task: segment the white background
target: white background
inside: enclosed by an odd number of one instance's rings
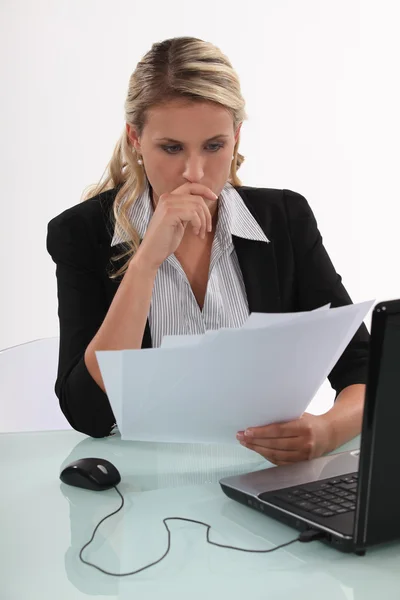
[[[238,173],[245,185],[293,189],[306,197],[315,212],[328,252],[354,301],[400,297],[398,235],[400,107],[399,65],[400,47],[398,1],[338,0],[331,2],[320,0],[201,1],[197,3],[178,0],[147,2],[132,0],[2,0],[0,7],[0,44],[2,93],[0,97],[2,188],[1,193],[0,251],[1,271],[0,349],[30,340],[58,334],[55,267],[45,249],[47,222],[58,213],[79,202],[84,188],[100,178],[123,127],[123,106],[130,74],[153,42],[187,34],[210,41],[226,52],[241,78],[249,119],[243,126],[241,151],[247,160]]]

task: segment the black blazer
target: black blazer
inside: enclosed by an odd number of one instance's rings
[[[108,435],[115,420],[107,396],[93,380],[84,364],[84,352],[101,325],[121,281],[111,280],[108,273],[116,266],[109,259],[122,251],[121,245],[110,247],[114,229],[112,206],[116,193],[115,188],[72,207],[50,221],[48,225],[47,248],[56,265],[60,330],[59,364],[55,389],[62,411],[73,428],[94,437],[102,437]],[[334,307],[350,304],[351,300],[332,264],[325,249],[313,214],[305,198],[299,194],[288,190],[238,187],[237,190],[271,243],[253,241],[233,236],[233,241],[243,276],[250,312],[289,312],[310,310],[329,303]],[[366,383],[366,371],[369,337],[366,327],[362,325],[329,375],[330,383],[337,393],[351,384]],[[151,334],[147,321],[142,344],[143,348],[151,347]]]

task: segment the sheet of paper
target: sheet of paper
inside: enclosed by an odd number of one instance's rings
[[[246,321],[243,325],[243,328],[248,329],[263,327],[300,317],[303,315],[309,313],[299,312],[293,313],[251,313]],[[175,348],[185,346],[190,346],[209,341],[218,335],[221,329],[217,330],[208,330],[205,334],[187,335],[167,335],[163,337],[160,348]],[[329,304],[314,310],[327,310],[330,308],[330,304]]]
[[[96,352],[96,356],[108,397],[112,400],[112,408],[122,436],[121,426],[123,427],[122,411],[123,395],[123,362],[124,354],[120,351],[102,351],[100,352]]]
[[[203,342],[211,339],[217,335],[219,330],[208,330],[205,334],[187,335],[167,335],[162,338],[161,348],[175,348],[185,346],[193,346]]]
[[[309,314],[309,311],[305,312],[285,313],[251,313],[242,328],[247,329],[252,329],[257,328],[266,327],[291,320],[296,318],[300,318],[306,314]],[[328,310],[330,308],[330,304],[328,304],[311,312]]]
[[[122,383],[113,380],[121,374],[110,359],[110,353],[104,353],[100,364],[103,378],[123,439],[149,441],[186,442],[236,442],[235,433],[247,427],[295,419],[303,413],[367,314],[374,302],[369,302],[327,310],[312,311],[292,320],[286,320],[256,329],[224,329],[207,343],[173,348],[115,351],[122,356]],[[122,388],[122,404],[119,393]]]

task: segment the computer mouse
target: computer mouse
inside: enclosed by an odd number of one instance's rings
[[[115,466],[107,460],[100,458],[83,458],[71,463],[64,468],[60,474],[61,481],[66,484],[96,491],[101,491],[109,489],[117,485],[122,480],[119,472]]]

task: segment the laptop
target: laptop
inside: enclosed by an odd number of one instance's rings
[[[221,488],[228,497],[282,522],[300,531],[311,529],[324,533],[322,541],[342,551],[363,555],[368,547],[400,539],[400,299],[377,304],[372,312],[370,345],[366,394],[361,437],[360,450],[342,452],[307,461],[265,469],[240,475],[227,477],[220,480]]]

